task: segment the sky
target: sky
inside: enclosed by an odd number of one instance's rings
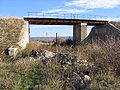
[[[120,20],[120,0],[0,0],[0,17],[17,17],[22,18],[26,16],[28,16],[28,12],[51,13],[68,14],[74,14],[87,15],[91,15],[104,16],[108,18],[110,20]],[[59,26],[39,25],[30,25],[31,31],[31,37],[36,37],[51,36],[51,37],[56,35],[54,34],[58,33],[59,36],[72,36],[73,32],[73,26],[65,26],[57,25]],[[90,32],[91,27],[88,27],[88,32]]]

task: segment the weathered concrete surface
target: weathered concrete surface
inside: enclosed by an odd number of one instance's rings
[[[73,28],[73,39],[75,42],[82,41],[87,37],[87,23],[80,23],[82,24],[74,25]]]
[[[86,39],[85,38],[84,42],[89,43],[93,43],[94,42],[98,43],[108,41],[106,40],[111,39],[116,41],[120,40],[120,29],[116,27],[112,24],[108,23],[109,24],[97,26],[93,27],[90,33]]]
[[[24,21],[24,25],[23,25],[20,35],[19,40],[20,41],[16,44],[22,48],[25,48],[26,46],[29,42],[29,33],[28,22],[26,21]]]
[[[23,50],[29,42],[29,33],[28,22],[26,21],[24,21],[24,25],[23,25],[21,30],[20,31],[20,36],[17,38],[19,38],[17,44],[17,46],[16,47],[12,47],[12,45],[9,49],[9,56],[14,56],[15,57],[17,53],[18,48],[22,48]],[[18,46],[19,46],[20,47],[18,47]]]

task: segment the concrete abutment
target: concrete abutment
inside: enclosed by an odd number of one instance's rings
[[[73,28],[73,41],[77,42],[82,41],[87,37],[87,23],[79,23],[81,24],[74,25]]]

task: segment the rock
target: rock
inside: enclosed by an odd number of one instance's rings
[[[31,52],[31,56],[35,58],[39,56],[39,55],[38,51],[32,50]]]
[[[115,87],[118,89],[120,89],[120,82],[118,83],[116,83]]]
[[[18,48],[10,48],[8,49],[9,51],[9,56],[15,56],[16,54],[16,52]]]
[[[60,63],[62,65],[67,65],[65,64],[71,65],[76,64],[74,63],[78,60],[76,60],[76,56],[68,54],[58,53],[57,55],[56,53],[56,58],[58,63]]]
[[[46,50],[42,50],[39,52],[42,57],[42,55],[47,58],[54,57],[56,54],[52,52]]]
[[[9,55],[9,49],[8,48],[4,50],[4,54],[7,55]]]
[[[42,50],[37,53],[39,53],[38,56],[39,60],[40,60],[44,63],[48,63],[46,62],[51,61],[55,60],[55,56],[56,54],[52,52],[46,50]]]
[[[89,73],[90,72],[86,71],[80,74],[78,74],[74,72],[72,76],[71,81],[76,90],[89,90],[90,89],[91,79],[89,75]]]
[[[33,57],[29,57],[30,62],[31,61],[35,61],[35,58]]]
[[[30,59],[31,61],[35,61],[37,59],[41,60],[42,62],[47,63],[49,61],[55,60],[54,59],[55,53],[45,50],[37,51],[33,50],[32,49],[31,53],[30,57],[31,55]]]
[[[4,50],[4,54],[11,56],[15,56],[16,54],[16,52],[18,48],[8,48]]]
[[[56,59],[51,57],[50,58],[46,58],[42,59],[42,61],[43,63],[47,63],[49,61],[54,61]]]
[[[60,53],[56,53],[58,54],[45,50],[38,51],[32,50],[31,55],[31,57],[35,58],[33,59],[40,58],[38,59],[45,63],[47,63],[49,61],[55,61],[55,60],[62,65],[71,65],[76,64],[74,63],[78,60],[76,60],[76,56],[68,54]],[[32,58],[31,60],[33,60]]]
[[[60,62],[61,65],[66,64],[66,62],[70,61],[69,60],[65,54],[58,53],[56,56],[56,58],[59,64]]]

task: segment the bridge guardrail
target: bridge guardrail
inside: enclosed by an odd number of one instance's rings
[[[120,16],[113,17],[109,16],[93,15],[89,15],[81,14],[68,14],[54,13],[47,13],[33,12],[28,12],[28,16],[26,17],[32,17],[36,18],[34,17],[39,18],[54,18],[67,19],[82,19],[93,20],[97,20],[110,21],[120,21]]]

